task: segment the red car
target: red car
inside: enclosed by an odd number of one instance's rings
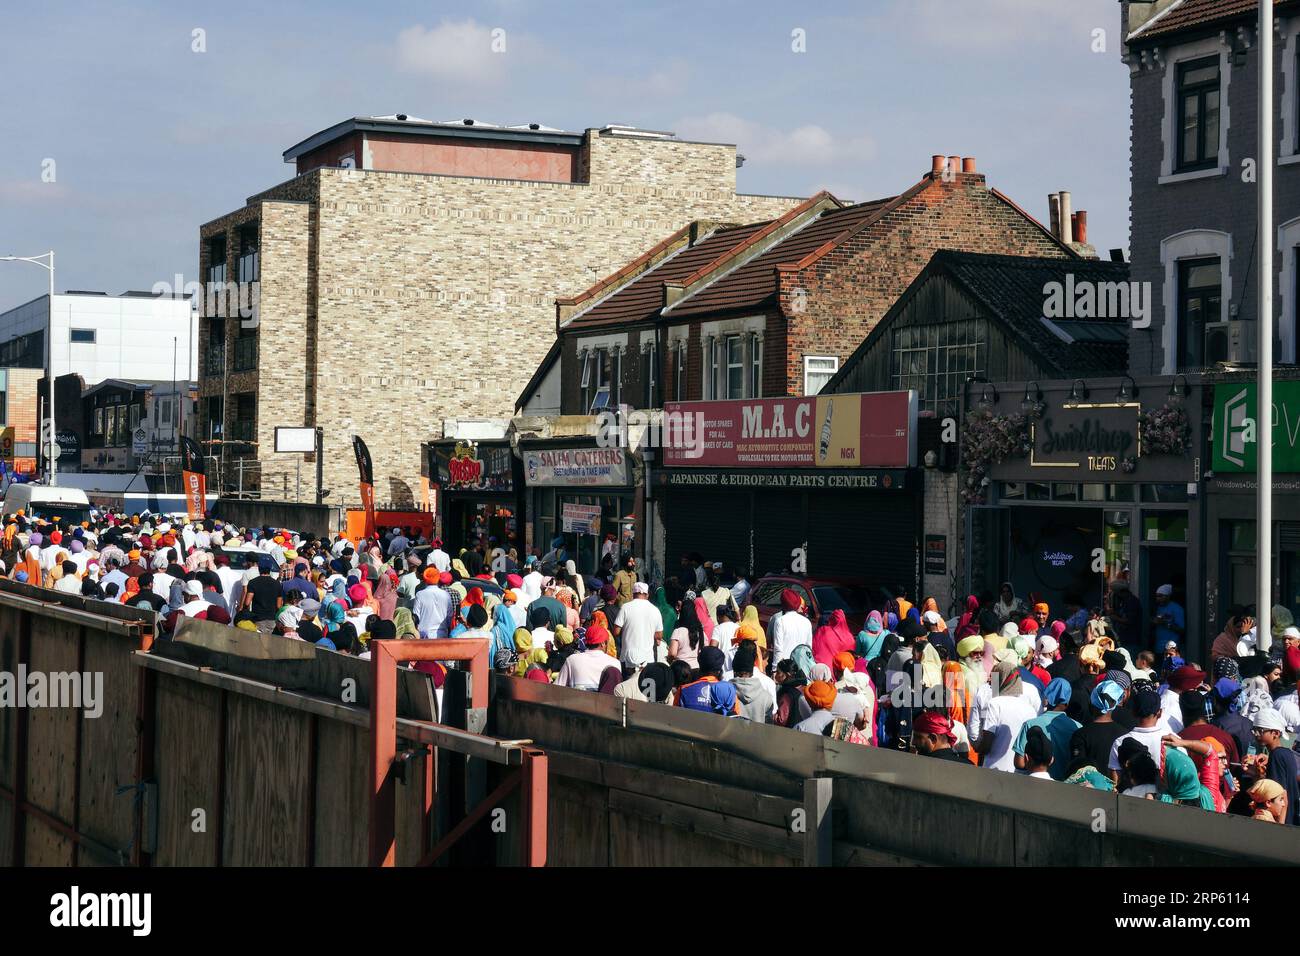
[[[855,633],[862,628],[869,610],[883,605],[890,598],[884,592],[854,580],[845,578],[768,575],[757,581],[745,599],[745,606],[752,604],[758,608],[759,619],[765,630],[772,615],[781,610],[781,594],[788,587],[804,600],[806,613],[816,629],[823,615],[839,609],[844,611],[848,625]]]

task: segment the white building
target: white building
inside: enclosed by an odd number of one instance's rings
[[[129,292],[118,295],[94,292],[69,292],[55,295],[52,316],[48,294],[0,314],[0,367],[45,368],[45,336],[52,319],[53,367],[55,377],[77,372],[89,387],[109,378],[160,381],[190,381],[197,377],[198,322],[188,297]]]

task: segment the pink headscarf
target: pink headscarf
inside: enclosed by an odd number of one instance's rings
[[[707,605],[703,598],[697,597],[694,602],[695,607],[706,641],[711,639],[714,626],[714,621],[708,612]]]

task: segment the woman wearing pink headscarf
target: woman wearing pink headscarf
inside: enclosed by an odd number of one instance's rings
[[[832,612],[827,624],[820,627],[814,632],[812,646],[814,661],[833,667],[836,655],[845,652],[852,653],[856,647],[856,639],[848,627],[845,615],[841,608]]]
[[[705,635],[706,642],[711,642],[715,624],[708,611],[707,604],[703,598],[698,597],[694,599],[695,608]]]
[[[979,634],[978,618],[980,609],[978,598],[970,594],[965,601],[965,610],[960,619],[954,634],[954,640],[959,641],[968,636]]]

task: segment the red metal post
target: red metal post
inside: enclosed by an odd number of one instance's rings
[[[524,865],[531,867],[545,867],[547,857],[547,838],[548,762],[544,751],[526,750],[521,768],[522,782],[520,801],[524,819]]]
[[[369,642],[373,674],[371,701],[371,787],[369,825],[369,861],[371,866],[395,866],[395,793],[391,770],[396,754],[396,730],[397,662],[402,661],[466,661],[472,676],[471,705],[486,706],[487,698],[490,641],[483,639],[438,639],[434,640],[382,640]]]

